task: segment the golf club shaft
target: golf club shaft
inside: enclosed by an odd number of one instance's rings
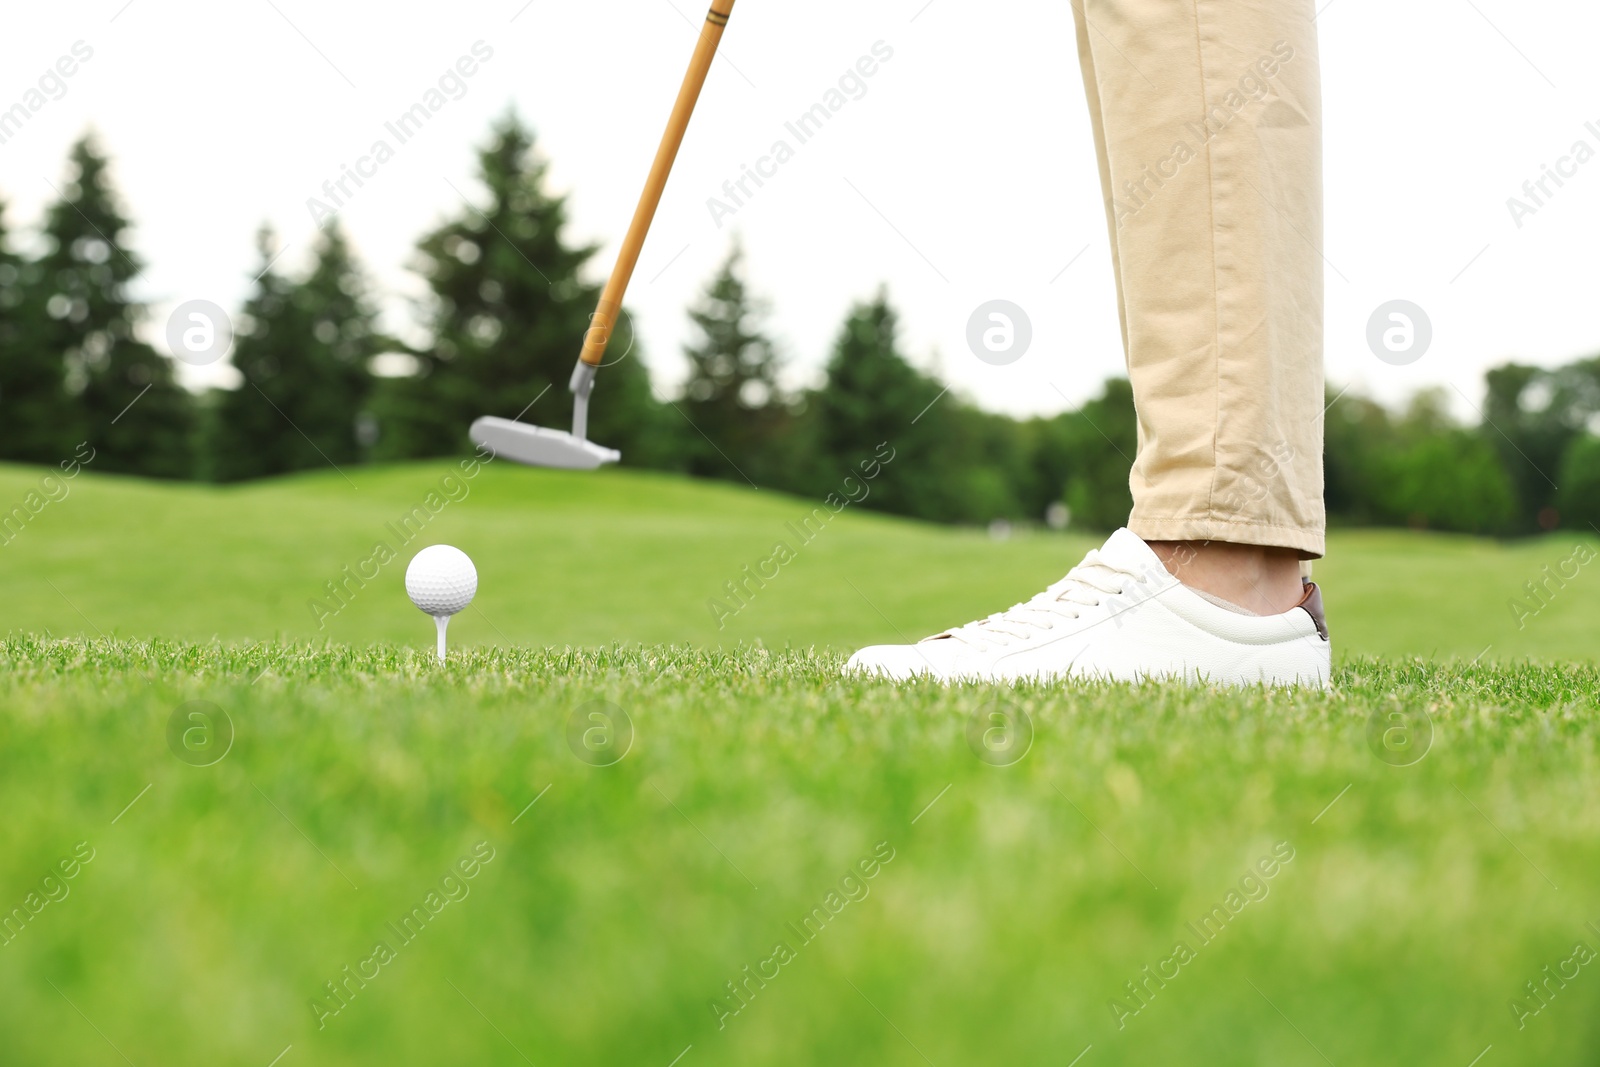
[[[600,364],[641,250],[693,111],[734,4],[735,0],[712,0],[711,6],[631,223],[584,340],[579,360],[593,368]]]

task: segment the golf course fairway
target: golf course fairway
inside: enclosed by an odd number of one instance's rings
[[[1024,1064],[1499,1065],[1588,1063],[1600,1056],[1600,673],[1591,662],[1600,620],[1587,567],[1519,616],[1509,604],[1581,543],[1566,534],[1512,544],[1403,532],[1335,532],[1319,566],[1335,642],[1333,691],[1300,692],[1147,685],[900,686],[839,676],[852,646],[921,635],[1011,604],[1059,576],[1096,538],[1024,531],[1005,540],[846,510],[794,542],[809,502],[628,470],[572,476],[488,465],[469,479],[442,461],[218,489],[81,475],[0,547],[0,1031],[16,1064],[650,1064]],[[457,544],[477,563],[479,598],[452,624],[449,662],[433,661],[433,624],[405,599],[404,561],[428,543]],[[326,591],[435,490],[447,501],[341,602]],[[706,605],[783,540],[794,556],[720,621]],[[0,500],[24,500],[41,472],[0,468]]]

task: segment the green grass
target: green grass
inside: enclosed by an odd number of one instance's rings
[[[833,520],[720,631],[704,604],[810,509],[798,499],[620,471],[589,477],[488,467],[321,630],[306,604],[447,473],[439,464],[318,475],[223,491],[81,475],[0,550],[0,920],[82,843],[93,855],[22,928],[0,934],[0,1061],[24,1064],[498,1064],[892,1064],[1071,1064],[1456,1064],[1568,1064],[1600,1058],[1600,959],[1586,965],[1519,1029],[1509,1005],[1583,943],[1600,951],[1600,675],[1590,659],[1600,615],[1587,566],[1520,627],[1506,603],[1577,543],[1565,535],[1511,545],[1402,532],[1337,534],[1319,571],[1337,644],[1334,692],[1218,691],[1167,686],[900,687],[839,677],[844,652],[863,642],[916,636],[1014,602],[1056,577],[1092,542],[1087,537],[1024,534],[1006,542],[849,511]],[[441,540],[468,550],[483,576],[478,603],[451,625],[459,650],[442,669],[431,660],[432,626],[405,601],[400,576],[412,551]],[[483,841],[494,855],[408,944],[389,929]],[[1293,855],[1208,944],[1188,930],[1275,849]],[[597,700],[625,711],[634,737],[621,762],[599,767],[581,739]],[[383,940],[395,956],[320,1029],[313,1001]],[[215,704],[234,736],[209,766],[179,736],[191,701]],[[1000,708],[1032,732],[1006,766],[972,745]],[[1397,720],[1432,738],[1418,763],[1386,763],[1371,736]],[[1195,956],[1140,1006],[1125,989],[1182,941]],[[779,941],[792,956],[736,1016],[726,985],[771,958]],[[40,472],[0,467],[0,503],[23,500]],[[828,899],[857,864],[893,852],[853,894]],[[788,926],[830,903],[840,910],[809,943]]]
[[[840,680],[838,654],[641,648],[580,652],[477,649],[440,670],[416,650],[13,639],[0,646],[0,903],[11,907],[81,840],[95,858],[0,954],[0,1019],[8,1063],[95,1064],[144,1064],[266,1064],[291,1044],[285,1064],[606,1063],[686,1064],[1066,1064],[1089,1044],[1088,1064],[1466,1064],[1490,1043],[1496,1065],[1594,1062],[1600,967],[1592,963],[1519,1031],[1507,1003],[1581,941],[1600,948],[1600,807],[1594,803],[1600,675],[1592,668],[1346,661],[1333,694],[1079,686],[945,689]],[[201,768],[174,759],[165,736],[174,707],[195,699],[222,707],[237,735],[221,762]],[[571,713],[593,699],[624,708],[635,729],[631,751],[611,767],[580,762],[567,742]],[[1032,723],[1032,746],[1010,767],[979,761],[968,744],[968,724],[1003,699]],[[1432,751],[1411,767],[1382,763],[1367,744],[1370,717],[1407,708],[1432,717]],[[406,946],[387,929],[481,841],[495,858]],[[1294,855],[1209,945],[1186,930],[1276,846]],[[382,939],[397,955],[319,1031],[311,999]],[[1120,1030],[1107,1004],[1181,940],[1197,955]],[[808,945],[789,930],[877,848],[894,854]],[[795,955],[722,1029],[711,1003],[782,940]]]
[[[66,498],[47,505],[0,549],[0,600],[4,631],[239,641],[273,638],[364,645],[378,640],[426,646],[434,628],[403,596],[404,563],[425,543],[453,542],[474,558],[482,579],[476,604],[451,624],[452,639],[463,644],[593,646],[622,642],[851,648],[868,642],[911,640],[1023,600],[1059,576],[1099,538],[1026,533],[999,543],[982,531],[939,528],[847,509],[806,543],[792,531],[814,506],[795,497],[629,471],[577,474],[488,465],[406,545],[389,530],[454,468],[438,463],[321,474],[224,489],[79,475]],[[1326,594],[1336,653],[1561,660],[1590,657],[1600,628],[1600,561],[1588,564],[1537,613],[1519,622],[1509,605],[1546,566],[1558,566],[1581,540],[1568,533],[1506,545],[1468,538],[1394,531],[1335,533],[1317,572]],[[770,557],[781,540],[797,555],[720,630],[709,606],[744,569]],[[322,626],[310,606],[341,573],[369,558],[381,539],[399,554]],[[39,470],[0,466],[0,512],[38,487]]]

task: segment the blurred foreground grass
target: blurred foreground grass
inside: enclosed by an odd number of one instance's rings
[[[1466,1065],[1547,1064],[1593,1063],[1600,1050],[1600,965],[1582,965],[1541,1004],[1525,990],[1586,945],[1600,950],[1600,675],[1594,667],[1346,659],[1332,693],[1230,692],[1163,687],[900,687],[839,678],[837,653],[637,647],[576,652],[472,649],[441,668],[413,649],[13,638],[0,648],[0,908],[47,900],[0,946],[0,1021],[5,1061],[23,1064],[481,1064],[1059,1064]],[[1207,942],[1190,929],[1217,907],[1226,921]],[[418,907],[425,921],[407,942],[392,927]],[[1372,727],[1409,730],[1373,747]]]

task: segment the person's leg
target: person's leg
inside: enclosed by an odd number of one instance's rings
[[[1323,554],[1322,453],[1322,240],[1319,76],[1312,0],[1073,0],[1083,72],[1099,157],[1128,366],[1138,412],[1139,446],[1131,475],[1134,508],[1128,524],[1185,584],[1260,613],[1288,611],[1302,596],[1298,561]]]
[[[1149,546],[1171,574],[1188,586],[1260,615],[1278,614],[1293,609],[1304,597],[1299,554],[1296,550],[1223,541],[1169,541],[1148,541]]]
[[[908,645],[872,645],[852,655],[845,669],[902,680],[925,674],[945,681],[1086,678],[1129,680],[1171,678],[1227,684],[1329,684],[1331,649],[1319,592],[1299,582],[1299,563],[1323,553],[1319,102],[1312,0],[1073,0],[1110,227],[1122,325],[1138,417],[1139,445],[1131,476],[1134,505],[1130,522],[1045,591],[1009,609]]]

